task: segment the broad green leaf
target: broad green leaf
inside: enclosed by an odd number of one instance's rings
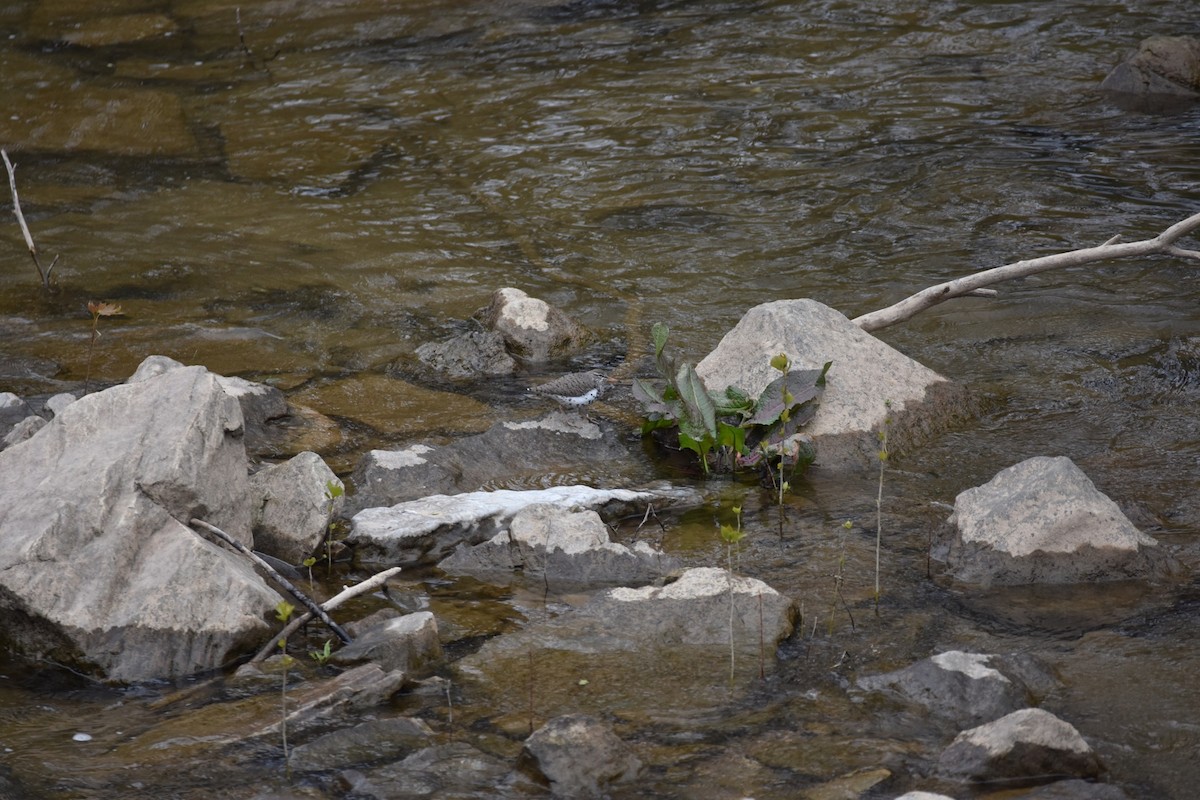
[[[702,380],[692,365],[686,364],[678,370],[676,385],[685,408],[687,421],[700,429],[711,438],[716,438],[716,408]]]
[[[718,446],[729,447],[735,452],[740,454],[745,453],[746,449],[745,443],[747,432],[745,428],[739,426],[718,422],[717,425],[718,434],[716,438]]]
[[[659,321],[652,326],[652,337],[655,348],[655,354],[656,358],[661,355],[665,347],[669,333],[669,327]]]

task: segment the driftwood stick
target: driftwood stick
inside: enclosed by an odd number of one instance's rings
[[[909,319],[922,311],[950,299],[974,294],[985,286],[1061,267],[1076,266],[1103,260],[1155,254],[1162,254],[1200,260],[1200,252],[1176,246],[1176,241],[1200,228],[1200,214],[1196,214],[1169,227],[1154,238],[1118,244],[1119,237],[1112,237],[1102,245],[1016,262],[986,270],[929,287],[891,306],[859,316],[852,321],[865,331],[874,331]]]
[[[202,520],[194,518],[189,522],[193,526],[200,527],[216,536],[248,558],[293,596],[311,612],[325,623],[344,644],[351,643],[351,637],[316,603],[292,584],[265,561],[252,551],[222,530]]]
[[[394,567],[376,574],[353,586],[344,588],[341,592],[320,605],[326,611],[331,611],[348,600],[371,591],[382,585],[390,578],[401,571],[401,567]],[[250,663],[259,663],[267,658],[276,651],[279,642],[289,636],[304,624],[311,620],[314,615],[309,611],[291,621],[251,659]]]
[[[14,212],[24,237],[29,252],[45,289],[50,289],[50,274],[58,259],[54,259],[49,268],[43,270],[39,260],[36,247],[20,206],[15,177],[15,169],[5,149],[0,149],[0,155],[3,159],[7,172],[13,203]]]

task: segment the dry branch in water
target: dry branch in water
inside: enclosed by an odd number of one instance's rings
[[[264,560],[244,545],[219,528],[202,520],[194,518],[189,523],[194,527],[199,527],[216,536],[248,558],[288,592],[301,602],[311,613],[319,618],[345,644],[352,642],[350,636],[318,605],[281,575]]]
[[[401,571],[401,567],[393,567],[378,573],[353,586],[344,588],[341,592],[321,604],[321,608],[326,612],[331,611],[345,602],[353,598],[371,591],[385,584],[388,579]],[[289,636],[296,630],[313,618],[313,613],[307,612],[291,621],[268,643],[252,658],[250,663],[257,663],[263,661],[277,650],[279,642]]]
[[[51,288],[50,280],[51,272],[58,260],[57,255],[48,268],[43,269],[39,260],[36,247],[21,209],[15,179],[15,169],[5,149],[0,149],[0,155],[3,159],[7,171],[13,202],[14,213],[21,229],[29,251],[42,282],[43,288],[47,290]]]
[[[1126,243],[1118,243],[1119,235],[1101,245],[1017,262],[986,270],[929,287],[891,306],[859,316],[852,321],[865,331],[872,332],[909,319],[922,311],[950,299],[974,294],[978,296],[985,286],[1061,267],[1075,266],[1103,260],[1155,254],[1169,255],[1200,260],[1200,252],[1176,246],[1178,240],[1200,228],[1200,213],[1171,226],[1154,238]]]

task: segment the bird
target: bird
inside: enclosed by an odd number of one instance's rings
[[[598,370],[570,373],[545,383],[529,388],[531,393],[551,398],[566,406],[577,407],[585,406],[597,400],[608,388],[608,378]]]

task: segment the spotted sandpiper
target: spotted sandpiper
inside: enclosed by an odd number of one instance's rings
[[[607,377],[597,370],[567,374],[546,383],[531,387],[530,392],[551,398],[567,406],[580,407],[588,405],[600,397],[607,388]]]

